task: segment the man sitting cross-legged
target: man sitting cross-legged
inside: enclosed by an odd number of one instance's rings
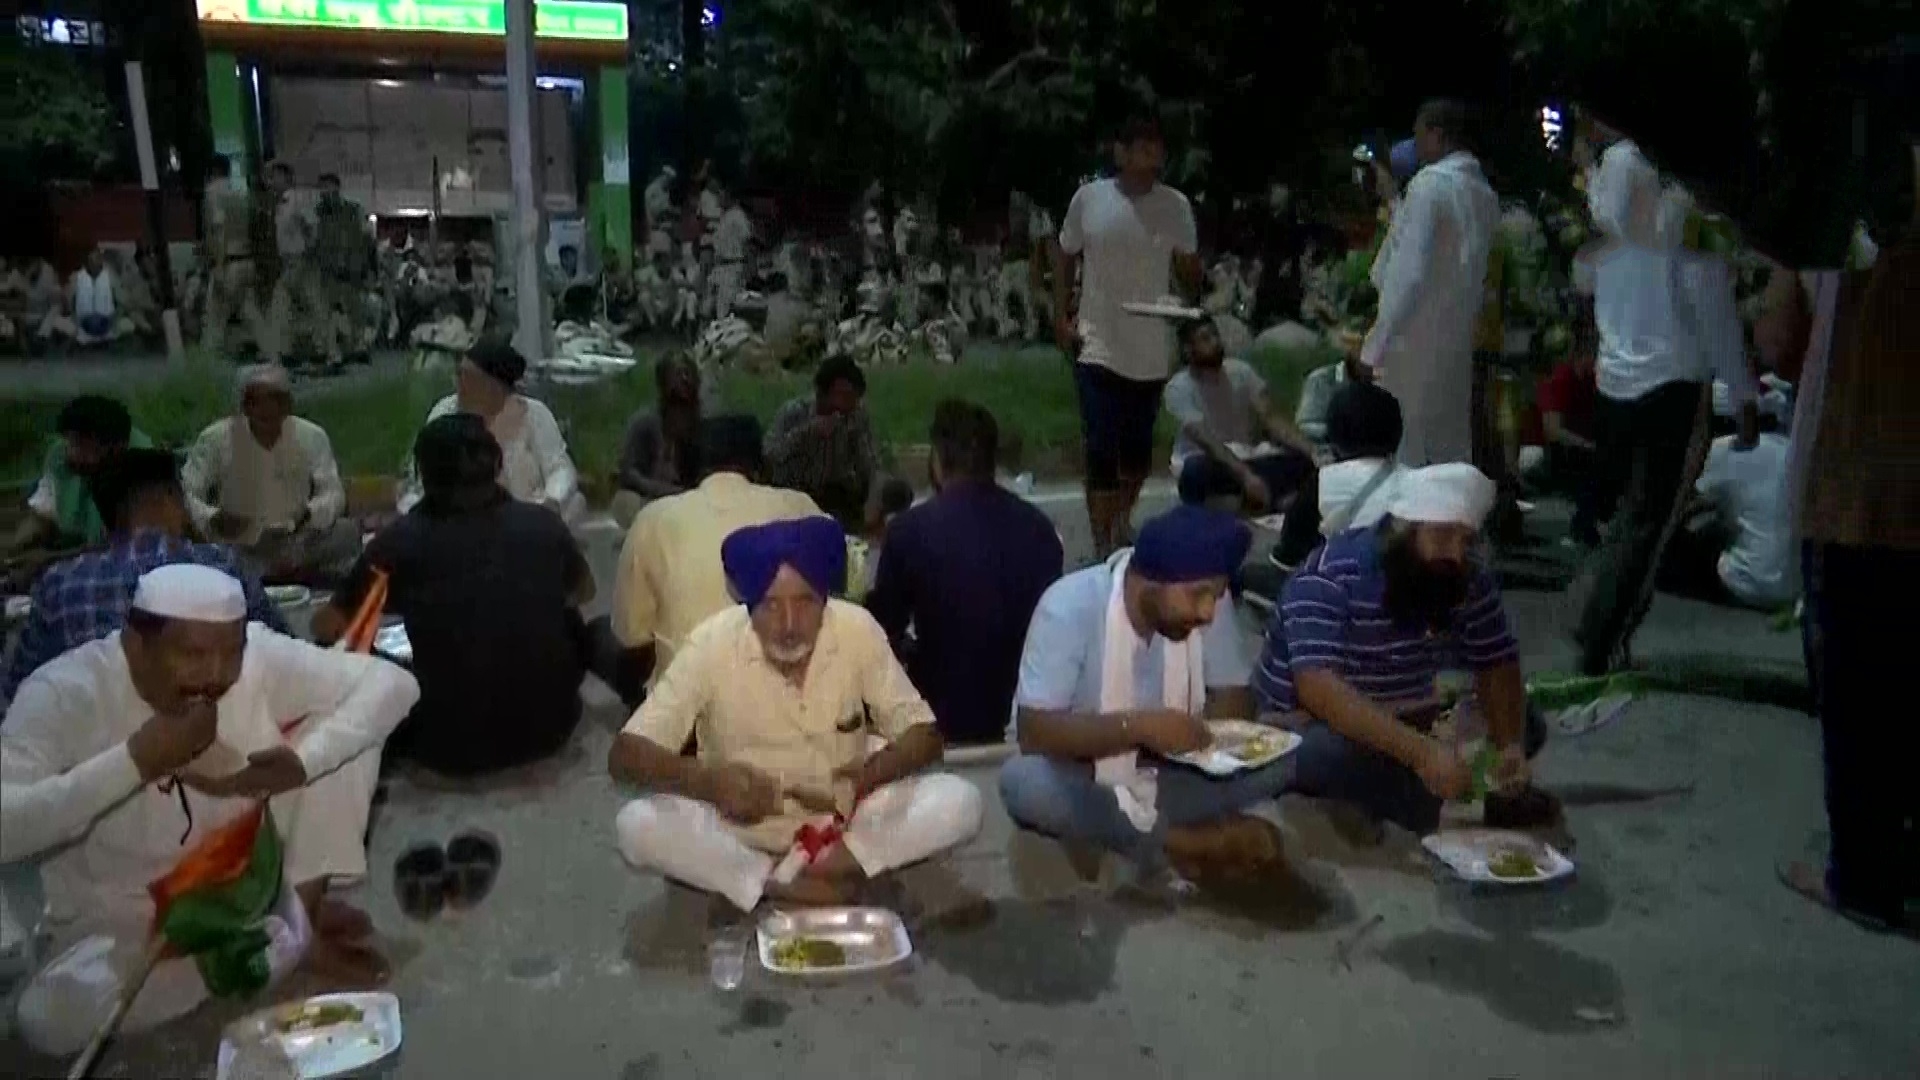
[[[78,1052],[111,1012],[148,951],[156,910],[148,888],[216,833],[268,801],[283,850],[281,901],[259,927],[253,957],[223,947],[204,957],[161,959],[126,1011],[120,1030],[139,1031],[187,1014],[213,993],[259,989],[303,961],[323,977],[364,989],[385,979],[386,964],[369,946],[368,916],[327,897],[329,884],[365,877],[365,835],[383,743],[419,697],[413,676],[374,657],[326,650],[248,623],[246,593],[238,580],[213,567],[185,563],[156,567],[138,580],[124,630],[66,653],[29,676],[0,726],[0,865],[37,860],[44,879],[55,959],[33,976],[18,1001],[19,1031],[43,1054]]]
[[[830,597],[843,586],[846,572],[845,533],[828,518],[806,518],[739,529],[722,542],[722,565],[741,606],[718,613],[695,630],[616,741],[608,757],[611,774],[656,792],[625,805],[615,822],[619,848],[629,863],[725,898],[749,911],[766,895],[801,902],[836,902],[847,898],[865,880],[924,859],[968,841],[980,828],[982,808],[979,790],[956,775],[917,775],[940,760],[944,748],[931,711],[894,657],[884,630],[861,608]],[[826,825],[837,810],[849,818],[844,837],[787,884],[768,879],[805,824]],[[698,759],[678,753],[690,734],[698,734]],[[869,753],[869,723],[887,746]]]
[[[1254,684],[1264,712],[1305,713],[1304,743],[1293,756],[1297,792],[1357,805],[1371,816],[1424,836],[1438,828],[1443,801],[1466,798],[1474,785],[1472,771],[1454,744],[1431,734],[1441,712],[1435,677],[1456,658],[1473,670],[1476,706],[1485,717],[1490,743],[1500,751],[1486,808],[1490,824],[1529,825],[1558,814],[1549,796],[1527,789],[1527,760],[1545,731],[1528,712],[1518,654],[1492,573],[1476,559],[1480,526],[1496,498],[1495,484],[1471,465],[1453,462],[1403,473],[1386,516],[1373,525],[1336,534],[1310,556],[1288,582],[1268,629]]]
[[[1157,774],[1135,767],[1140,750],[1166,757],[1204,748],[1210,737],[1202,716],[1251,718],[1250,662],[1226,587],[1250,545],[1250,531],[1233,514],[1201,507],[1180,506],[1146,523],[1134,547],[1058,581],[1042,597],[1027,635],[1016,696],[1014,724],[1021,754],[1003,766],[999,785],[1009,816],[1023,828],[1128,856],[1151,878],[1170,868],[1184,875],[1216,868],[1237,870],[1277,856],[1272,830],[1238,812],[1281,793],[1291,776],[1287,759],[1222,781],[1183,766],[1160,767]]]

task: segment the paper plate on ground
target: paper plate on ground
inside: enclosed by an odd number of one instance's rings
[[[1170,760],[1190,765],[1213,776],[1224,776],[1265,766],[1294,751],[1302,741],[1301,736],[1293,731],[1251,721],[1230,719],[1208,721],[1215,743],[1206,749],[1174,757]]]
[[[1124,302],[1121,306],[1123,310],[1131,314],[1179,320],[1196,320],[1202,318],[1205,313],[1202,309],[1183,305],[1173,300],[1163,300],[1152,302]]]
[[[305,605],[311,601],[312,593],[309,588],[299,585],[275,585],[264,588],[269,601],[280,607],[296,607]]]
[[[24,620],[32,611],[32,604],[31,597],[27,595],[13,595],[6,598],[4,605],[4,619],[10,623]]]
[[[787,911],[776,911],[760,920],[756,935],[761,966],[776,974],[802,976],[842,975],[882,969],[902,962],[912,956],[912,945],[903,921],[893,912],[874,907],[828,907]]]
[[[1477,884],[1521,885],[1541,884],[1570,876],[1575,870],[1574,864],[1551,846],[1520,832],[1482,829],[1463,829],[1438,832],[1422,838],[1422,846],[1463,880]]]
[[[269,1010],[265,1015],[302,1080],[347,1076],[384,1058],[399,1049],[403,1032],[397,998],[389,992],[320,995]],[[228,1080],[237,1048],[224,1038],[219,1049],[217,1079]]]

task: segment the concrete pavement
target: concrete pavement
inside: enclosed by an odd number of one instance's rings
[[[1791,895],[1773,879],[1776,859],[1802,854],[1821,828],[1817,725],[1793,708],[1703,696],[1652,695],[1609,730],[1548,745],[1536,772],[1566,799],[1578,877],[1561,888],[1485,893],[1439,879],[1407,837],[1364,851],[1342,841],[1316,806],[1292,797],[1276,807],[1296,870],[1233,899],[1196,902],[1175,910],[1078,888],[1053,845],[1015,835],[992,797],[984,832],[950,861],[907,875],[899,902],[915,927],[915,959],[884,976],[825,985],[774,977],[751,964],[742,989],[722,994],[705,977],[705,904],[628,870],[612,847],[611,822],[625,795],[605,775],[604,754],[623,711],[594,685],[587,720],[564,755],[525,774],[470,788],[395,776],[371,834],[372,880],[362,893],[395,959],[407,1041],[385,1074],[413,1078],[930,1077],[1563,1077],[1914,1076],[1920,1065],[1920,946],[1869,935]],[[1637,644],[1641,659],[1701,687],[1737,686],[1750,698],[1791,700],[1800,685],[1797,637],[1768,631],[1764,617],[1662,596]],[[475,827],[495,832],[507,853],[497,889],[479,909],[424,925],[406,922],[390,894],[392,861],[407,844]],[[225,1011],[115,1046],[99,1076],[207,1076]],[[1562,663],[1556,594],[1510,590],[1508,602],[1530,669]],[[48,1075],[61,1067],[3,1045],[0,1076]],[[991,794],[992,769],[966,771]]]

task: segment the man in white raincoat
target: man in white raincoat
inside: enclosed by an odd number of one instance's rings
[[[1465,108],[1454,101],[1436,100],[1422,106],[1415,121],[1415,144],[1423,167],[1408,185],[1371,274],[1380,297],[1378,316],[1361,349],[1362,374],[1369,372],[1399,400],[1406,427],[1398,458],[1409,467],[1472,460],[1473,333],[1482,302],[1488,260],[1500,214],[1498,199],[1486,181],[1477,159],[1464,148]]]

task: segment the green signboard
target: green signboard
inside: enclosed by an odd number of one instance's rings
[[[474,34],[504,36],[507,25],[503,0],[197,0],[199,18],[203,23],[345,30],[380,30]],[[628,11],[625,3],[602,0],[539,0],[536,7],[536,35],[543,38],[595,41],[624,42],[628,35]]]

